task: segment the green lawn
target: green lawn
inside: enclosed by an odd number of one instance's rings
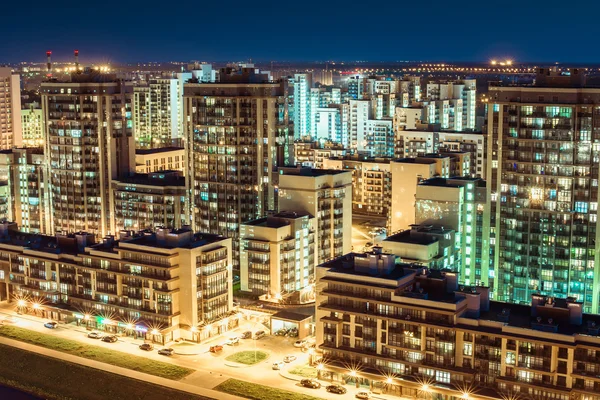
[[[179,380],[192,373],[194,370],[182,367],[163,362],[154,361],[150,359],[104,348],[98,346],[85,344],[74,340],[66,339],[13,326],[0,326],[0,336],[9,338],[63,352],[69,354],[106,363],[117,366],[165,378]]]
[[[233,354],[225,358],[226,361],[234,362],[248,365],[252,365],[262,361],[268,358],[268,354],[264,352],[260,351],[242,351]]]
[[[291,374],[298,375],[305,378],[316,378],[317,376],[317,372],[316,368],[308,366],[309,365],[299,365],[301,366],[297,366],[287,371]]]
[[[292,392],[262,385],[247,382],[234,379],[228,379],[228,380],[215,387],[214,389],[222,392],[254,400],[320,400],[320,398],[299,393]]]
[[[42,399],[61,400],[141,400],[158,399],[181,400],[210,400],[210,398],[187,393],[161,386],[86,367],[4,345],[0,345],[0,384],[16,388],[38,396]]]

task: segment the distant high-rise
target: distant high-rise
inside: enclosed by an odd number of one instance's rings
[[[185,113],[187,121],[186,143],[188,188],[191,196],[191,212],[194,229],[234,238],[234,267],[239,264],[238,241],[240,225],[244,222],[264,217],[268,210],[277,210],[277,197],[275,185],[278,166],[291,163],[293,159],[293,134],[288,116],[288,82],[269,82],[266,76],[249,67],[238,71],[227,69],[220,71],[220,83],[187,83],[184,88]]]
[[[181,146],[183,137],[183,116],[182,103],[183,85],[185,81],[192,78],[192,73],[180,73],[177,78],[167,78],[153,79],[141,85],[135,87],[133,95],[134,99],[133,117],[136,147],[141,149],[158,148],[172,146]]]
[[[21,109],[20,86],[20,77],[16,74],[12,74],[11,68],[5,67],[0,67],[0,150],[21,146],[22,137],[21,128],[21,119],[20,115]]]
[[[298,139],[311,135],[311,99],[312,77],[312,73],[307,73],[305,74],[294,74],[293,83],[294,113],[294,126],[295,138]]]
[[[487,111],[487,129],[488,139],[487,158],[488,200],[491,204],[491,245],[495,246],[494,292],[497,300],[515,302],[529,302],[533,293],[561,298],[572,297],[584,303],[584,312],[598,313],[600,309],[600,253],[598,249],[598,188],[600,153],[600,89],[585,88],[583,70],[571,70],[568,75],[554,70],[542,69],[536,79],[536,85],[519,87],[491,85],[489,89],[490,98]]]
[[[53,216],[51,225],[54,231],[64,233],[85,231],[99,237],[115,232],[114,220],[112,213],[111,180],[126,176],[135,171],[134,141],[131,114],[132,87],[116,79],[113,75],[92,72],[83,74],[76,74],[67,82],[49,81],[41,84],[42,107],[44,115],[45,149],[46,162],[49,169],[50,202]]]
[[[22,130],[22,147],[43,147],[44,141],[43,116],[42,110],[39,103],[27,104],[24,109],[22,109],[20,114]]]

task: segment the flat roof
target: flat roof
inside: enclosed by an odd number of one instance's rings
[[[182,151],[185,149],[182,147],[177,147],[174,146],[170,147],[166,147],[150,149],[136,149],[135,152],[136,155],[142,155],[157,154],[166,152],[177,151]]]
[[[411,230],[409,229],[397,233],[387,237],[383,242],[407,243],[412,244],[425,245],[429,245],[439,241],[437,238],[430,236],[423,235],[424,233],[428,233],[430,232],[418,231],[418,233],[423,234],[417,237],[411,236]]]
[[[282,319],[291,321],[300,322],[304,321],[304,320],[312,318],[313,317],[309,315],[305,315],[289,311],[281,311],[271,316],[271,319]]]
[[[131,184],[135,184],[153,186],[159,186],[163,187],[168,186],[174,186],[185,187],[185,177],[181,175],[181,171],[166,170],[162,171],[149,173],[135,173],[134,175],[116,180],[117,182]]]
[[[328,169],[299,168],[291,167],[285,167],[280,170],[280,175],[290,175],[312,177],[317,177],[331,175],[336,175],[349,172],[344,170]]]

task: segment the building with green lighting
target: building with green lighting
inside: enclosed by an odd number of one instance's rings
[[[487,155],[488,202],[491,214],[490,245],[495,247],[494,270],[490,272],[490,281],[494,286],[495,299],[508,302],[529,303],[532,293],[562,298],[572,297],[583,303],[584,312],[598,313],[600,309],[600,254],[597,250],[599,235],[597,216],[600,151],[600,89],[585,87],[585,71],[576,69],[565,71],[554,69],[540,69],[533,86],[510,86],[490,85],[487,115],[488,150]]]

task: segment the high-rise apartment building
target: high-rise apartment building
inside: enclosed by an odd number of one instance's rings
[[[49,205],[49,193],[46,185],[48,173],[42,148],[14,148],[14,149],[0,151],[0,183],[5,193],[0,201],[0,219],[16,222],[24,232],[39,233],[47,233],[50,229],[51,213]]]
[[[278,166],[290,164],[293,158],[293,132],[288,116],[288,94],[287,81],[269,82],[266,76],[252,69],[245,68],[239,71],[229,69],[221,70],[219,83],[189,83],[185,85],[185,114],[188,121],[186,142],[188,189],[190,194],[192,223],[196,230],[234,238],[234,265],[236,269],[239,262],[238,244],[239,230],[242,223],[265,216],[268,211],[277,210],[277,193],[275,187]]]
[[[27,148],[32,147],[44,147],[43,113],[39,103],[26,104],[26,108],[21,109],[22,144],[22,146]]]
[[[427,84],[426,91],[427,99],[433,102],[438,109],[436,122],[441,124],[443,129],[451,129],[459,131],[468,130],[474,130],[476,126],[476,79],[464,79],[451,82],[431,82]],[[427,122],[435,122],[431,120]]]
[[[474,177],[484,178],[486,172],[485,165],[485,145],[486,135],[481,133],[449,132],[435,130],[409,129],[404,130],[398,130],[396,133],[396,151],[398,156],[412,158],[437,153],[465,152],[470,154],[470,170],[467,175]]]
[[[345,147],[349,147],[349,113],[350,109],[348,104],[331,104],[326,107],[317,108],[314,111],[313,129],[314,133],[311,138],[318,141],[331,141]]]
[[[390,162],[391,182],[391,201],[387,227],[388,234],[392,234],[400,231],[409,229],[411,225],[415,224],[415,196],[418,184],[424,180],[436,177],[448,177],[450,169],[450,158],[432,155],[428,157],[406,158],[394,160]]]
[[[187,169],[186,162],[185,148],[177,147],[163,147],[165,148],[145,149],[137,149],[135,152],[136,172],[141,173],[148,173],[169,170],[174,170],[181,171],[184,175]]]
[[[181,338],[199,342],[238,326],[238,320],[232,310],[231,239],[215,235],[195,234],[187,228],[178,230],[163,229],[132,235],[125,233],[116,241],[111,235],[96,244],[93,235],[82,232],[57,236],[36,235],[18,231],[16,224],[0,223],[0,268],[4,277],[0,286],[0,296],[4,292],[11,301],[20,300],[26,303],[20,310],[35,310],[37,314],[58,321],[72,322],[77,320],[83,325],[108,332],[135,336],[163,344]]]
[[[490,265],[489,224],[490,218],[486,200],[486,190],[485,181],[473,178],[433,178],[422,182],[418,185],[416,191],[415,220],[416,224],[445,228],[456,232],[456,239],[455,246],[457,250],[458,264],[459,282],[468,285],[473,284],[493,287],[493,265]]]
[[[303,74],[295,74],[293,80],[293,118],[295,139],[301,139],[311,135],[312,131],[311,124],[311,99],[312,77],[312,73],[307,73]]]
[[[318,169],[330,169],[323,166],[326,160],[332,157],[341,157],[345,155],[347,151],[345,148],[335,143],[329,142],[321,143],[323,142],[298,142],[294,143],[294,157],[296,164],[300,166]]]
[[[256,295],[266,295],[270,298],[279,299],[301,290],[314,282],[314,270],[316,265],[315,248],[315,218],[307,213],[283,212],[256,220],[243,223],[240,230],[240,270],[241,290],[251,292]]]
[[[403,79],[397,82],[398,88],[398,92],[397,96],[398,100],[398,105],[401,107],[410,107],[413,103],[421,101],[421,82],[419,76],[404,76]]]
[[[0,67],[0,150],[10,149],[22,145],[21,117],[20,76],[12,73],[11,68],[7,67]]]
[[[335,170],[322,170],[306,168],[281,168],[279,178],[279,211],[306,213],[316,218],[315,231],[315,238],[317,258],[317,264],[333,258],[338,257],[351,251],[352,201],[352,176],[350,172]]]
[[[352,206],[353,214],[378,216],[387,218],[390,211],[391,187],[391,175],[390,166],[391,158],[376,158],[356,155],[341,157],[330,157],[323,162],[323,168],[350,171],[352,174]]]
[[[110,75],[92,72],[72,75],[70,80],[65,82],[53,81],[43,82],[41,86],[42,106],[44,117],[46,165],[49,169],[49,178],[47,184],[49,189],[53,231],[66,233],[83,231],[101,238],[116,231],[112,210],[111,181],[127,176],[135,171],[134,145],[131,103],[132,87]]]
[[[159,227],[174,228],[178,229],[185,225],[188,225],[186,207],[187,196],[185,179],[179,171],[167,171],[144,173],[138,173],[131,176],[112,181],[112,190],[114,206],[114,211],[113,215],[116,232],[124,230],[130,231],[153,230]]]
[[[414,224],[409,229],[390,235],[378,244],[382,249],[383,252],[395,255],[401,258],[402,262],[434,269],[447,269],[458,274],[460,269],[460,248],[456,242],[460,239],[456,231],[440,226],[437,227],[425,224],[421,225]]]
[[[600,89],[585,88],[583,70],[573,70],[567,75],[554,70],[541,69],[536,79],[536,85],[523,87],[490,85],[487,114],[488,152],[488,198],[491,215],[491,245],[495,246],[495,291],[497,300],[515,302],[529,302],[533,293],[563,298],[572,297],[583,303],[585,312],[600,313],[600,252],[596,251],[600,232],[597,215],[598,199],[598,164],[600,157]]]
[[[598,399],[599,346],[600,318],[596,315],[584,314],[582,304],[572,299],[557,299],[537,294],[531,296],[532,306],[503,303],[489,300],[489,288],[484,286],[460,286],[455,273],[403,264],[392,255],[375,252],[364,254],[350,254],[317,267],[316,304],[316,344],[322,355],[319,376],[337,383],[363,385],[375,392],[407,398],[465,399],[482,400],[527,398],[537,400]]]
[[[133,96],[133,119],[136,148],[143,149],[149,149],[173,146],[181,146],[184,134],[183,129],[183,104],[182,99],[184,82],[192,78],[192,72],[188,73],[179,73],[177,77],[153,79],[134,87]]]

